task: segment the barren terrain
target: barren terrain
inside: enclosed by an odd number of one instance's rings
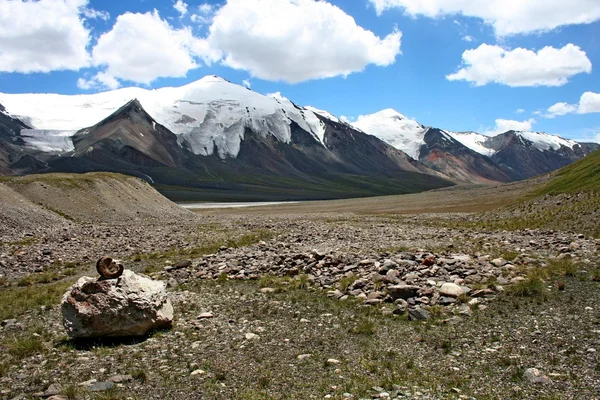
[[[65,184],[65,179],[30,178],[25,182],[8,181],[0,185],[4,225],[0,231],[0,350],[5,355],[0,362],[0,398],[21,399],[55,395],[70,399],[368,399],[598,399],[600,391],[600,253],[600,242],[590,227],[597,226],[597,207],[588,212],[583,205],[596,204],[596,194],[551,194],[534,198],[531,191],[546,184],[550,177],[513,185],[445,189],[415,195],[283,205],[263,208],[184,211],[136,179],[111,176],[90,176],[87,183]],[[141,340],[73,342],[65,335],[58,305],[63,292],[78,276],[95,274],[93,264],[103,254],[125,259],[126,267],[167,282],[177,318],[173,328]],[[557,208],[563,216],[576,209],[583,220],[552,218],[533,227],[531,221]],[[548,380],[534,384],[524,372],[536,367]],[[466,291],[456,297],[448,292],[454,285]]]

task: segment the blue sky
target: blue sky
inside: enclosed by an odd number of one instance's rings
[[[419,0],[331,0],[324,2],[297,0],[158,1],[42,0],[33,3],[22,0],[0,0],[0,53],[0,93],[51,92],[66,94],[92,93],[122,86],[162,87],[182,85],[212,73],[239,84],[245,83],[260,93],[278,92],[300,105],[311,105],[350,119],[391,107],[423,124],[456,131],[470,130],[491,133],[507,128],[524,127],[577,139],[600,140],[600,29],[600,3],[596,0],[530,0],[525,7],[520,0],[503,0],[503,9],[515,8],[514,12],[498,12],[499,0],[433,0],[427,9]],[[35,14],[49,16],[46,25],[30,17]],[[69,31],[58,29],[59,21],[66,21]]]

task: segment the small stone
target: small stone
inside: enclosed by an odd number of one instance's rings
[[[110,390],[114,388],[115,387],[115,383],[111,382],[95,382],[88,386],[88,390],[93,392],[97,392]]]
[[[261,293],[266,294],[275,293],[275,289],[270,287],[264,287],[259,290]]]
[[[309,358],[312,357],[312,354],[301,354],[297,356],[297,359],[300,360],[304,360]]]
[[[213,312],[205,312],[198,315],[197,319],[209,319],[214,317],[215,316],[211,313]]]
[[[449,283],[447,282],[442,285],[439,291],[442,295],[452,297],[458,297],[463,294],[469,293],[470,289],[466,287],[463,287],[453,283]]]
[[[299,320],[301,321],[299,322],[304,323],[310,323],[310,320],[303,318]]]
[[[260,339],[260,336],[254,333],[249,333],[251,332],[245,334],[246,341],[247,340],[256,340]]]
[[[49,400],[69,400],[69,398],[67,396],[63,395],[55,395],[50,397],[46,399]]]
[[[530,368],[525,371],[523,376],[525,380],[529,381],[530,383],[539,384],[548,384],[552,381],[539,370],[535,368]]]
[[[194,376],[201,375],[205,374],[205,371],[201,369],[197,369],[190,373],[192,374],[189,375]]]
[[[336,359],[331,358],[327,360],[327,364],[333,365],[335,364],[339,364],[342,362]]]
[[[402,299],[406,300],[413,297],[416,297],[420,288],[418,286],[410,285],[404,285],[400,284],[400,285],[391,286],[387,288],[387,293],[393,300]]]
[[[56,384],[52,384],[43,392],[34,394],[34,397],[40,397],[45,398],[57,395],[61,392],[62,389],[60,385]]]
[[[430,319],[430,313],[426,310],[419,307],[415,307],[417,308],[409,309],[409,319],[414,320],[426,320]]]
[[[498,258],[491,261],[491,262],[494,266],[498,267],[502,267],[507,262],[502,258]]]

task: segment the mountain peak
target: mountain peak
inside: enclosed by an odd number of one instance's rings
[[[371,115],[376,116],[383,118],[392,118],[402,120],[408,120],[410,119],[396,110],[391,108],[387,108]]]

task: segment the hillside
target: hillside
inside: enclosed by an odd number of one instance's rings
[[[499,210],[477,216],[476,220],[462,224],[479,229],[509,230],[532,229],[549,229],[575,232],[579,234],[600,238],[600,151],[597,151],[574,163],[543,177],[523,182],[524,184],[531,183],[529,191],[525,194],[521,193],[516,195],[510,205]]]
[[[185,219],[193,218],[193,214],[182,209],[161,195],[143,180],[118,174],[104,173],[89,173],[84,175],[68,174],[48,174],[9,178],[2,178],[0,185],[1,210],[0,217],[0,235],[12,232],[24,232],[47,227],[60,227],[74,221],[82,223],[103,223],[124,224],[136,222]]]

